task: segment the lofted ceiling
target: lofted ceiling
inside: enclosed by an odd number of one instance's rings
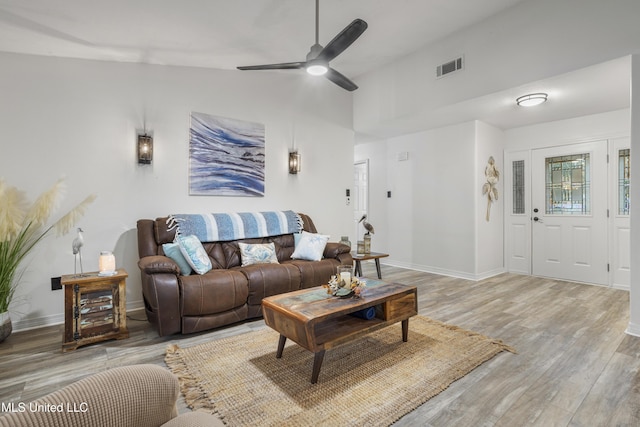
[[[61,57],[228,69],[241,65],[302,61],[314,42],[315,0],[116,0],[106,1],[84,0],[0,0],[0,51]],[[360,75],[391,62],[526,0],[320,0],[320,44],[324,45],[356,17],[366,20],[370,27],[352,46],[330,63],[333,67],[357,83]],[[621,60],[543,82],[535,82],[523,87],[454,105],[443,111],[429,111],[430,117],[417,117],[422,125],[441,126],[450,121],[481,119],[504,129],[524,125],[604,111],[628,107],[628,64]],[[527,90],[551,91],[555,100],[536,112],[525,115],[515,110],[513,100]],[[404,130],[389,128],[380,133],[395,134],[413,130],[408,122]],[[601,81],[607,75],[608,85],[595,85],[592,81]],[[597,109],[588,100],[598,100]],[[293,71],[259,71],[261,72],[302,72]]]
[[[114,0],[106,1],[84,0],[0,0],[0,51],[65,57],[230,69],[240,65],[302,61],[315,39],[315,0]],[[320,44],[324,45],[356,17],[368,22],[369,28],[360,39],[331,64],[345,74],[354,77],[416,50],[423,46],[491,16],[521,1],[520,0],[320,0]]]

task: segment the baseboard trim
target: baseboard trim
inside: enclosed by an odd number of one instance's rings
[[[436,267],[428,266],[385,259],[385,261],[380,264],[401,268],[409,269],[429,273],[475,281],[481,281],[507,272],[504,268],[499,268],[491,271],[475,274],[453,270],[443,269]]]
[[[52,315],[16,320],[12,320],[12,326],[13,332],[27,331],[44,327],[64,324],[64,312]],[[138,301],[127,302],[127,313],[145,309],[142,299]]]
[[[630,286],[628,285],[622,285],[613,283],[611,287],[614,289],[628,291],[629,293],[630,289]]]
[[[636,337],[640,337],[640,325],[632,322],[629,322],[627,329],[625,331],[626,334]]]
[[[40,317],[17,320],[12,320],[12,324],[13,332],[26,331],[43,327],[48,326],[58,325],[64,323],[64,314],[54,314],[56,315],[44,316]]]

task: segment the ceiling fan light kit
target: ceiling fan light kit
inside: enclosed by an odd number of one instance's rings
[[[516,101],[517,105],[527,107],[539,105],[547,101],[548,95],[545,93],[535,93],[531,94],[527,94],[517,98]]]
[[[317,59],[306,62],[306,70],[308,74],[315,76],[319,76],[323,75],[327,73],[329,68],[327,62]]]
[[[329,66],[329,62],[335,58],[350,46],[355,40],[361,36],[368,26],[366,22],[360,19],[356,19],[349,24],[324,47],[319,44],[319,0],[316,0],[315,44],[311,46],[310,50],[306,57],[306,61],[249,66],[242,66],[236,67],[240,70],[266,70],[289,69],[300,69],[304,68],[308,74],[316,76],[324,75],[328,79],[345,90],[352,91],[359,87],[345,76]]]

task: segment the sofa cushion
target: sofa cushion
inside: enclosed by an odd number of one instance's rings
[[[299,289],[301,280],[300,271],[295,265],[289,264],[255,264],[245,267],[240,267],[238,270],[234,269],[231,271],[240,271],[247,277],[249,290],[248,305],[260,305],[264,297],[275,295],[292,291]]]
[[[248,286],[247,277],[237,270],[212,270],[203,275],[180,276],[181,294],[181,315],[189,316],[213,314],[227,311],[243,305],[247,302],[248,294]]]
[[[299,241],[296,245],[295,249],[292,255],[292,259],[298,259],[314,261],[321,260],[328,240],[331,236],[312,233],[310,233],[303,231]]]
[[[202,244],[195,235],[190,235],[188,236],[179,236],[177,239],[182,253],[189,264],[197,274],[203,274],[211,270],[212,266],[211,262]]]
[[[192,269],[190,265],[184,257],[178,243],[167,243],[162,245],[165,255],[170,258],[177,263],[180,269],[180,274],[185,275],[191,275]]]
[[[241,257],[241,266],[246,266],[254,264],[277,264],[278,260],[276,255],[276,251],[274,243],[258,244],[251,244],[239,242],[238,244],[240,249]]]

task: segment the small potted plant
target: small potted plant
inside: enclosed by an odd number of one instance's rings
[[[48,190],[42,193],[32,204],[28,203],[23,192],[14,187],[7,185],[4,180],[0,180],[0,343],[10,335],[12,328],[8,309],[24,271],[23,260],[38,243],[54,229],[58,235],[66,234],[80,217],[84,214],[87,206],[95,200],[95,195],[90,195],[79,204],[52,224],[48,225],[49,218],[54,211],[63,189],[62,179]]]

